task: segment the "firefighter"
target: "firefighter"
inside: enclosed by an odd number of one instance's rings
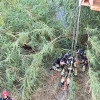
[[[65,86],[64,85],[65,80],[69,72],[68,68],[71,66],[71,67],[74,67],[75,61],[73,58],[72,56],[71,58],[71,54],[68,53],[67,52],[61,60],[60,63],[63,67],[63,70],[61,72],[61,77],[62,75],[60,86],[61,87]],[[71,65],[71,64],[72,64],[73,65]]]
[[[80,49],[79,49],[77,53],[78,54],[81,61],[80,64],[82,64],[82,70],[85,71],[87,69],[88,65],[88,61],[86,53]]]
[[[61,57],[57,58],[57,60],[56,61],[50,69],[51,70],[55,70],[59,72],[61,72],[62,68],[61,67],[60,62],[63,57],[62,55]]]
[[[12,98],[8,96],[8,92],[7,91],[3,91],[2,95],[4,96],[0,98],[0,100],[12,100]]]

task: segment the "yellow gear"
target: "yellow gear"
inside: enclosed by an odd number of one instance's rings
[[[61,72],[61,68],[59,64],[56,64],[55,66],[57,71],[60,72]]]
[[[78,71],[77,70],[77,66],[75,62],[74,65],[74,75],[77,76]]]

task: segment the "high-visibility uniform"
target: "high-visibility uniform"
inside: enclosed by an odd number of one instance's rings
[[[51,69],[55,70],[59,72],[61,72],[62,69],[60,65],[60,60],[61,60],[63,56],[58,58],[57,59],[55,63],[54,63]]]

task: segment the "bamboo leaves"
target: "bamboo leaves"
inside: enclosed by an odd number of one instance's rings
[[[19,43],[23,44],[27,43],[29,39],[28,35],[30,34],[26,33],[22,32],[24,33],[20,33],[18,34],[19,38],[18,39]]]
[[[23,100],[28,100],[29,99],[29,95],[32,89],[32,85],[33,86],[36,84],[38,84],[36,83],[40,81],[36,78],[42,75],[39,75],[39,69],[41,69],[41,67],[40,67],[42,63],[42,60],[45,52],[46,55],[46,53],[50,53],[52,49],[53,44],[52,46],[52,44],[48,44],[46,45],[45,45],[43,49],[38,53],[33,56],[33,62],[32,63],[26,71],[25,74],[25,78],[23,80],[24,83],[23,84]],[[27,95],[26,99],[24,96]]]
[[[98,38],[99,37],[94,36],[91,38],[89,38],[89,41],[91,41],[92,48],[95,52],[95,53],[97,56],[100,52],[100,42]]]
[[[70,48],[70,44],[68,47],[69,41],[65,37],[69,35],[68,33],[70,29],[70,27],[67,29],[65,31],[57,21],[57,24],[54,18],[57,10],[56,7],[56,3],[58,8],[63,2],[57,0],[53,1],[41,0],[10,0],[6,1],[2,0],[2,4],[0,3],[2,6],[2,18],[0,17],[3,22],[1,23],[0,32],[0,67],[5,76],[0,76],[7,80],[3,80],[4,84],[5,83],[4,87],[8,89],[10,91],[11,89],[16,90],[17,88],[20,89],[16,92],[20,91],[20,96],[17,97],[21,97],[21,100],[30,100],[30,96],[33,91],[38,88],[38,86],[42,85],[41,78],[44,76],[45,72],[44,67],[43,69],[44,62],[47,64],[49,61],[44,61],[49,58],[49,56],[52,56],[52,51],[57,57],[59,52],[61,52],[61,47],[62,45],[58,47],[59,44],[58,41],[61,41],[61,45],[62,44],[66,45],[64,46]],[[27,48],[26,46],[27,50],[23,47],[25,43],[27,45],[32,49],[30,51],[28,47]],[[65,38],[65,39],[64,43],[60,38]],[[18,87],[16,86],[16,82],[18,82]],[[56,43],[58,43],[55,47],[54,44]],[[56,52],[55,53],[56,50],[60,50]],[[55,51],[52,50],[56,49],[55,50]],[[6,86],[7,84],[8,88]],[[56,24],[51,24],[54,23]]]
[[[89,24],[88,27],[86,29],[88,33],[89,36],[88,41],[88,46],[89,46],[87,51],[87,55],[90,62],[90,67],[92,68],[89,68],[89,72],[90,80],[89,79],[90,85],[90,90],[92,93],[92,99],[95,100],[99,100],[100,98],[99,93],[100,95],[100,88],[99,90],[100,84],[99,80],[100,80],[99,76],[100,72],[99,74],[100,66],[100,60],[99,62],[100,58],[100,55],[99,57],[100,53],[100,33],[99,35],[100,32],[98,27],[97,29],[98,26],[99,28],[98,24],[98,23],[94,23],[97,25],[95,26],[97,27],[94,27],[95,25],[92,25],[94,24],[93,22],[90,26]],[[90,20],[91,22],[91,19]]]
[[[0,26],[3,26],[4,24],[4,19],[0,13]]]
[[[100,94],[99,96],[100,92],[100,88],[99,90],[100,86],[99,82],[98,78],[99,80],[98,74],[99,73],[95,72],[90,68],[89,70],[90,80],[90,89],[92,92],[92,96],[93,100],[99,100],[100,98]]]

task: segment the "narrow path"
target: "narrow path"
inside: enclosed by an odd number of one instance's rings
[[[50,71],[48,67],[46,71],[45,73],[46,73],[45,77],[43,81],[44,81],[44,86],[35,91],[34,92],[32,96],[32,99],[30,100],[68,100],[68,92],[63,90],[59,87],[59,84],[61,79],[59,77],[55,77],[54,80],[53,84],[51,84],[50,75],[53,74],[53,71]],[[91,97],[91,93],[89,92],[90,88],[88,83],[89,79],[89,77],[86,71],[85,73],[83,72],[82,71],[80,67],[79,68],[80,64],[78,67],[78,77],[74,77],[74,81],[75,81],[77,86],[77,90],[75,92],[75,98],[72,100],[92,100]]]
[[[68,94],[67,96],[67,91],[62,90],[59,86],[60,80],[60,78],[55,76],[53,84],[51,84],[50,76],[53,72],[54,71],[50,71],[48,68],[46,71],[46,76],[44,80],[44,86],[40,88],[34,92],[31,100],[67,100]]]
[[[78,70],[78,77],[76,77],[74,78],[77,86],[77,89],[75,93],[75,99],[73,100],[93,100],[91,98],[90,87],[88,81],[89,81],[89,77],[87,72],[82,72],[82,70],[80,66],[82,65],[79,65]]]

